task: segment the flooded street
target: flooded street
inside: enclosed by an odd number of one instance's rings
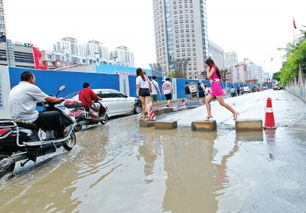
[[[64,150],[40,159],[35,163],[29,163],[23,168],[18,165],[14,172],[0,179],[0,213],[82,212],[109,213],[129,212],[133,213],[144,212],[202,213],[219,212],[290,212],[299,213],[306,212],[306,172],[305,168],[306,156],[306,104],[285,91],[274,91],[273,90],[225,99],[240,112],[240,118],[259,118],[264,120],[266,99],[271,96],[277,127],[277,131],[249,132],[236,133],[231,114],[215,102],[212,105],[212,112],[218,126],[217,132],[210,133],[190,131],[191,121],[204,119],[206,111],[203,107],[169,114],[162,119],[178,119],[178,130],[156,130],[152,128],[139,128],[137,115],[110,120],[106,126],[100,125],[77,133],[77,145],[69,154]]]

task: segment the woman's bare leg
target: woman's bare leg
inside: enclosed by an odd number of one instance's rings
[[[208,119],[212,118],[211,111],[211,103],[210,105],[211,100],[215,97],[211,95],[208,95],[205,99],[205,103],[207,111],[207,116],[205,120],[210,120]]]
[[[229,104],[225,103],[225,102],[222,96],[218,96],[215,98],[217,98],[221,106],[225,107],[227,109],[232,112],[234,119],[235,120],[236,120],[239,113],[232,108]]]
[[[150,111],[151,105],[150,96],[146,96],[145,99],[145,110],[147,113],[148,116]]]
[[[142,106],[142,117],[143,119],[146,111],[145,104],[145,97],[141,96],[140,97],[140,98]]]

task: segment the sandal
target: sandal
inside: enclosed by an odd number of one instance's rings
[[[207,116],[205,120],[206,121],[208,121],[214,117],[211,115],[209,116]]]
[[[235,122],[238,118],[238,117],[240,114],[241,113],[237,112],[233,114],[233,120],[235,120]]]

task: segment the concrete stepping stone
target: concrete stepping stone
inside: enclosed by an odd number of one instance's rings
[[[262,131],[263,129],[262,120],[260,119],[239,119],[235,122],[236,130],[237,131]]]
[[[142,127],[153,127],[155,122],[156,121],[143,120],[145,119],[140,119],[139,122],[139,126]]]
[[[156,121],[155,124],[155,129],[173,129],[177,128],[177,121],[172,121],[169,120],[165,121]]]
[[[202,120],[196,120],[191,123],[191,129],[194,131],[216,131],[217,127],[217,124],[215,120],[208,120],[210,121]]]

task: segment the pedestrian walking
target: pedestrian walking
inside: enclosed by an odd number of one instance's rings
[[[225,91],[222,89],[221,80],[221,75],[219,69],[211,58],[208,58],[205,62],[206,67],[207,65],[207,78],[211,80],[211,92],[206,99],[206,101],[207,115],[206,120],[208,120],[212,118],[211,109],[211,103],[210,105],[211,100],[215,97],[219,101],[220,105],[224,107],[230,111],[233,115],[233,120],[237,120],[239,113],[233,109],[230,105],[226,104],[222,96],[225,95]]]
[[[187,100],[189,100],[191,95],[190,96],[190,91],[189,84],[186,80],[185,85],[185,95]]]
[[[237,96],[236,95],[236,90],[232,85],[230,89],[231,97]]]
[[[198,94],[199,100],[200,98],[204,105],[205,103],[205,89],[202,83],[200,81],[198,84]]]
[[[240,87],[238,85],[236,91],[237,89],[237,94],[239,97],[240,93]]]
[[[167,107],[169,107],[171,103],[172,98],[173,88],[170,78],[166,78],[162,86],[162,90],[164,95],[165,95],[167,102]]]
[[[149,80],[147,76],[141,68],[137,68],[136,73],[137,76],[136,81],[137,94],[140,98],[142,106],[142,118],[147,120],[151,117],[149,117],[149,113],[151,106],[151,102],[150,98],[151,92],[151,85]]]
[[[152,89],[151,96],[152,102],[155,107],[158,107],[158,101],[157,103],[158,95],[161,95],[161,93],[158,82],[156,80],[156,76],[153,76],[151,81],[152,87],[151,85]]]

